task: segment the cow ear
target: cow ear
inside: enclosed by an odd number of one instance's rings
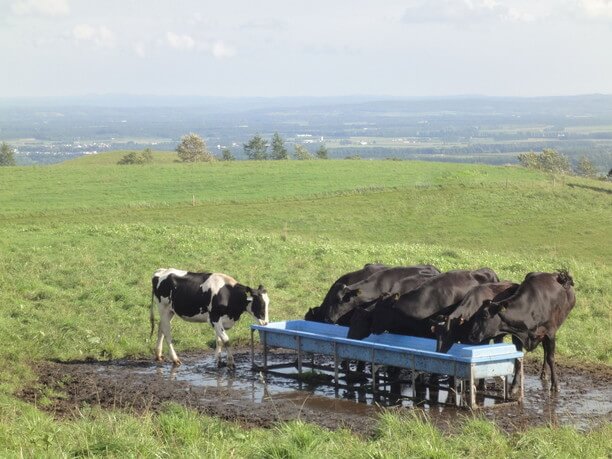
[[[250,287],[246,286],[246,290],[245,288],[247,295],[252,295],[252,289]]]
[[[261,290],[265,290],[265,289],[262,284],[259,284],[258,289],[258,290],[263,291]]]

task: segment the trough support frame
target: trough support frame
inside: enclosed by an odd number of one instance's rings
[[[262,340],[263,350],[263,371],[267,371],[268,367],[267,362],[268,353],[267,340],[267,336],[266,332],[262,332],[264,333],[260,335]]]
[[[470,409],[474,408],[476,404],[475,381],[474,375],[475,365],[471,363],[470,367],[469,384],[469,405]]]
[[[255,330],[251,328],[250,345],[251,365],[253,369],[255,368],[254,351],[254,334]]]
[[[523,403],[524,399],[524,365],[523,358],[519,358],[518,360],[519,362],[520,370],[520,380],[519,397],[518,399],[519,403]]]
[[[303,365],[302,358],[301,342],[301,338],[299,335],[296,337],[297,343],[297,363],[298,373],[301,378],[302,375],[302,363]]]
[[[333,346],[334,350],[334,381],[336,389],[338,388],[339,382],[339,372],[338,363],[339,365],[338,358],[337,344],[334,340]],[[350,367],[349,370],[350,372]]]

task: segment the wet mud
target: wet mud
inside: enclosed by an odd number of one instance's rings
[[[125,359],[105,362],[93,361],[45,362],[37,365],[38,383],[21,391],[20,397],[60,417],[72,416],[83,406],[124,409],[138,413],[159,410],[168,402],[179,403],[203,413],[251,427],[270,427],[279,422],[298,419],[330,428],[348,428],[358,434],[369,436],[375,432],[378,415],[384,410],[406,413],[416,410],[427,415],[434,424],[447,431],[454,431],[464,419],[474,416],[484,417],[493,421],[504,431],[512,432],[537,425],[569,425],[585,430],[612,420],[612,368],[605,366],[580,367],[557,365],[561,388],[558,394],[549,394],[539,377],[539,362],[531,361],[526,363],[525,399],[523,404],[497,405],[492,399],[480,399],[480,408],[473,411],[437,403],[447,401],[447,392],[421,388],[419,400],[398,398],[397,394],[408,396],[413,395],[410,383],[393,385],[394,395],[386,393],[372,394],[368,382],[352,382],[349,388],[335,388],[330,384],[332,375],[321,372],[307,372],[301,381],[286,376],[267,374],[252,370],[250,352],[245,349],[235,352],[236,369],[217,368],[212,352],[182,353],[183,366],[174,367],[168,362],[158,363],[148,359]],[[271,352],[269,364],[295,362],[295,354],[284,352]],[[489,388],[501,383],[491,379],[486,382]],[[296,368],[282,370],[295,374]]]

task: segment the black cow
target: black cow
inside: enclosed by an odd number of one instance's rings
[[[222,347],[226,346],[228,368],[234,368],[234,362],[229,346],[229,339],[225,330],[230,329],[246,310],[263,325],[268,324],[268,314],[269,298],[265,289],[260,285],[256,290],[241,284],[231,277],[220,273],[195,273],[170,268],[157,270],[152,277],[152,302],[150,311],[151,335],[153,334],[155,324],[154,307],[157,303],[160,317],[155,355],[157,360],[162,361],[162,350],[164,336],[168,345],[171,359],[175,365],[180,365],[180,361],[173,347],[171,334],[170,323],[175,314],[189,322],[208,322],[213,326],[216,336],[216,345],[215,356],[219,366]]]
[[[517,338],[527,351],[533,351],[541,341],[544,349],[544,361],[540,377],[545,380],[547,363],[551,374],[551,390],[558,391],[558,384],[555,371],[554,357],[556,333],[575,304],[574,281],[566,270],[553,273],[536,272],[527,274],[523,282],[511,297],[497,302],[491,302],[482,308],[471,325],[468,338],[471,343],[478,343],[501,334],[510,334]]]
[[[345,274],[334,282],[327,293],[321,305],[317,307],[309,309],[304,318],[305,320],[319,322],[324,322],[328,321],[328,312],[331,305],[338,301],[338,297],[339,293],[346,284],[351,284],[365,279],[377,271],[388,269],[388,266],[381,264],[366,264],[362,269]],[[340,316],[335,323],[342,325],[348,325],[350,317],[344,318]]]
[[[428,279],[441,273],[433,265],[416,265],[405,267],[394,267],[376,272],[365,279],[350,285],[344,285],[338,294],[337,300],[331,304],[326,318],[328,322],[335,323],[343,316],[357,307],[364,308],[376,301],[383,295],[392,293],[395,288],[400,294],[413,290]]]
[[[495,272],[487,267],[473,271],[458,270],[446,272],[428,280],[418,288],[396,298],[392,296],[377,303],[366,310],[356,309],[353,315],[347,337],[354,339],[363,339],[372,333],[380,334],[386,331],[399,334],[428,337],[434,337],[428,318],[459,303],[470,289],[480,284],[500,281]]]
[[[476,286],[472,288],[454,310],[449,315],[438,317],[437,324],[433,326],[434,333],[438,339],[437,352],[447,352],[455,342],[468,342],[469,325],[471,320],[483,306],[486,300],[499,301],[503,300],[514,294],[519,285],[508,281],[504,281],[497,283],[489,283]]]

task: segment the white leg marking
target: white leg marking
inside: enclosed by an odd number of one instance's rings
[[[216,336],[216,340],[215,357],[217,366],[219,366],[221,362],[221,354],[223,346],[223,342],[221,338],[217,337]]]
[[[172,343],[172,339],[170,323],[175,313],[168,308],[164,308],[163,311],[160,311],[160,322],[159,327],[161,331],[162,336],[164,336],[168,345],[170,357],[175,365],[180,365],[181,363],[175,351]]]

